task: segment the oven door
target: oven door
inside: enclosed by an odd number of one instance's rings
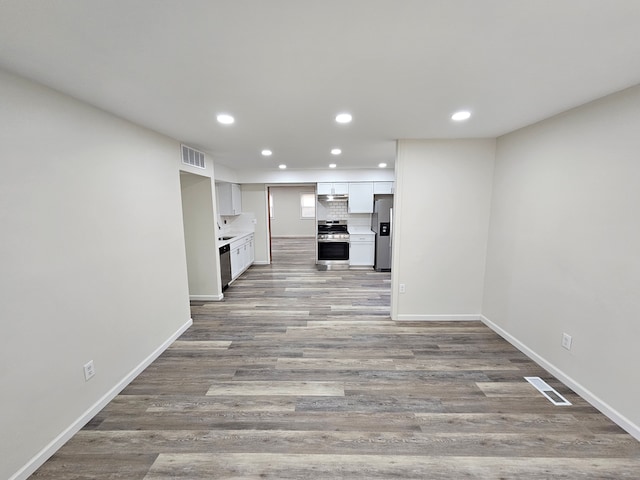
[[[342,240],[318,240],[318,262],[324,262],[322,261],[333,262],[337,261],[348,262],[349,260],[349,242]]]

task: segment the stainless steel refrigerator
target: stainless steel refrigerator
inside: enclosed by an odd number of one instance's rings
[[[391,259],[393,216],[393,195],[376,195],[374,198],[374,211],[371,218],[372,222],[371,228],[375,234],[375,260],[374,267],[376,271],[391,271]]]

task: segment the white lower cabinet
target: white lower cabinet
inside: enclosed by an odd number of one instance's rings
[[[373,266],[375,257],[375,236],[370,234],[364,235],[352,235],[350,237],[350,260],[349,262],[350,266]]]
[[[230,256],[231,254],[231,276],[233,280],[238,277],[242,269],[243,263],[244,263],[241,254],[242,247],[239,245],[234,245],[235,242],[231,244]]]
[[[250,239],[248,243],[247,242],[248,256],[248,262],[249,266],[253,264],[255,260],[254,235],[250,235]]]
[[[239,275],[245,271],[255,260],[254,239],[254,235],[250,234],[233,241],[230,245],[231,263],[231,274],[232,280],[236,279]]]

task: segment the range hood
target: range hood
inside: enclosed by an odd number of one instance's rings
[[[346,194],[337,194],[333,195],[318,195],[318,200],[321,201],[347,201],[348,199],[348,195]]]

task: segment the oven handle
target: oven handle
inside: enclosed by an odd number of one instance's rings
[[[320,243],[350,243],[349,239],[318,239],[317,242]]]

